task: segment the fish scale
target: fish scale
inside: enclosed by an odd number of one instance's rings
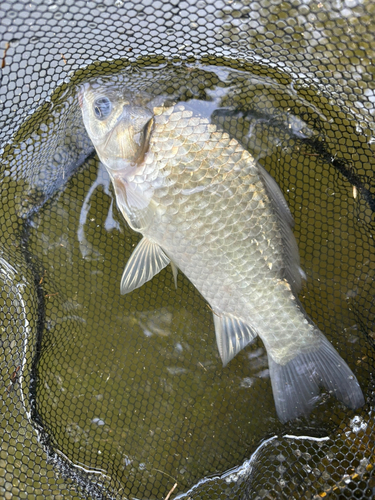
[[[220,162],[221,174],[217,173],[214,179],[217,184],[225,187],[216,200],[214,212],[222,214],[221,221],[210,224],[210,217],[199,206],[200,227],[184,225],[182,234],[173,239],[172,245],[168,244],[169,236],[169,228],[158,225],[158,233],[148,230],[147,234],[161,245],[172,259],[177,252],[183,253],[183,248],[187,246],[200,247],[193,240],[200,239],[201,233],[209,234],[215,232],[222,243],[220,248],[215,248],[214,251],[221,250],[227,245],[232,249],[231,256],[226,263],[232,267],[232,274],[225,278],[234,282],[245,281],[245,289],[252,287],[263,275],[267,278],[269,274],[269,262],[282,271],[282,249],[275,253],[276,241],[281,242],[276,217],[271,209],[266,211],[265,206],[269,201],[255,168],[253,160],[247,152],[242,150],[238,159],[228,154],[225,149],[230,142],[239,149],[239,144],[229,138],[228,134],[215,132],[215,149],[223,148],[230,162]],[[198,278],[202,265],[209,268],[209,261],[218,257],[207,248],[205,260],[198,268],[198,263],[194,261],[189,264],[181,263],[179,267],[188,275],[199,290],[208,289],[205,295],[210,304],[215,306],[218,313],[222,310],[222,303],[215,304],[221,292],[215,292],[215,299],[209,289],[220,290],[220,283],[225,275],[229,275],[229,269],[222,269],[217,283],[213,280],[208,283],[200,283]],[[150,149],[162,157],[163,166],[169,171],[171,166],[166,162],[162,145],[175,142],[181,139],[181,132],[175,129],[185,130],[183,120],[188,123],[192,114],[188,112],[183,118],[179,112],[179,127],[171,127],[178,121],[172,121],[166,128],[158,126],[157,116],[155,127],[157,131],[150,142]],[[204,166],[194,156],[189,163],[196,162],[195,171],[200,171],[200,177],[196,179],[182,167],[187,159],[179,160],[175,184],[179,185],[181,190],[193,187],[195,183],[199,183],[205,172]],[[232,194],[234,187],[244,188],[246,175],[252,177],[246,192],[242,192],[242,199],[238,200]],[[192,195],[187,202],[190,212],[194,212],[195,205],[199,204],[204,194],[200,193],[197,202]],[[155,191],[153,201],[165,206],[163,191]],[[189,131],[188,137],[182,136],[184,140],[195,141],[199,139],[199,134],[192,135],[190,127],[186,125]],[[189,219],[184,216],[177,215],[174,222],[177,227]],[[266,232],[273,243],[272,247],[263,237],[256,239],[261,231]],[[162,221],[166,225],[170,223],[167,210]],[[150,167],[153,171],[153,163],[158,161],[158,155],[150,161]],[[252,274],[251,279],[243,268],[244,264]],[[239,169],[235,163],[236,159],[244,164]],[[167,141],[159,141],[159,136],[168,137]],[[145,174],[147,178],[148,161],[146,158]],[[207,165],[206,170],[211,171],[213,165]],[[234,245],[242,240],[244,246]],[[247,259],[243,261],[240,257],[247,254]],[[235,214],[238,218],[235,225],[233,220]],[[245,310],[236,314],[245,316]],[[256,329],[262,337],[260,326]],[[186,232],[190,233],[190,237],[186,239]],[[176,249],[177,239],[181,243]],[[159,174],[163,177],[162,167]],[[212,199],[212,191],[208,194]],[[206,205],[212,207],[212,202]],[[198,254],[202,254],[197,247]],[[237,299],[233,297],[231,303]],[[176,165],[176,159],[172,162]],[[158,145],[153,149],[154,144]],[[176,260],[180,260],[176,255]],[[248,266],[249,261],[252,265]]]
[[[108,83],[101,86],[85,84],[80,95],[83,119],[89,135],[113,182],[118,206],[130,226],[144,236],[127,262],[121,281],[121,293],[128,293],[142,285],[171,262],[175,276],[178,269],[185,274],[208,302],[212,310],[218,349],[225,365],[259,334],[267,350],[271,380],[277,413],[282,422],[309,413],[317,399],[320,387],[324,386],[350,408],[357,408],[364,403],[360,386],[350,369],[305,312],[297,297],[303,274],[299,267],[298,248],[291,229],[293,220],[279,187],[269,175],[236,140],[181,104],[163,107],[152,95],[133,93]],[[105,105],[98,119],[94,113],[104,100]]]

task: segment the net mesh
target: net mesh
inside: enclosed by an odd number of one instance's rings
[[[375,331],[374,260],[375,165],[374,106],[375,7],[371,1],[315,2],[243,1],[191,2],[55,1],[36,0],[29,2],[8,1],[0,3],[0,114],[1,196],[0,227],[1,332],[0,495],[5,498],[174,498],[295,499],[341,498],[371,498],[375,495],[374,458],[373,376]],[[83,126],[76,91],[78,84],[97,77],[122,78],[125,84],[199,105],[214,123],[242,143],[277,180],[293,213],[302,266],[308,278],[299,297],[308,313],[352,368],[365,394],[366,405],[353,413],[324,393],[310,417],[282,425],[276,417],[265,350],[259,339],[241,353],[223,370],[215,343],[211,310],[191,283],[180,274],[177,290],[168,267],[141,288],[124,297],[119,294],[121,272],[140,237],[127,227],[117,208],[107,172],[99,162]]]

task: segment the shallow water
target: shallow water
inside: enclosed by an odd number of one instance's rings
[[[93,155],[79,168],[82,150],[88,158],[92,151],[80,123],[76,92],[78,84],[97,74],[114,79],[186,102],[239,140],[279,182],[296,220],[295,231],[307,280],[300,297],[307,311],[351,366],[366,390],[365,325],[360,323],[357,313],[367,302],[375,267],[370,244],[362,235],[373,216],[364,195],[356,195],[345,173],[345,155],[335,142],[336,118],[329,117],[313,88],[300,87],[287,76],[270,69],[267,77],[256,67],[235,62],[211,59],[173,64],[157,59],[123,67],[95,66],[77,74],[71,85],[57,90],[50,103],[39,110],[18,134],[18,143],[9,154],[8,178],[13,178],[12,162],[23,162],[24,167],[16,189],[16,215],[31,222],[27,246],[40,277],[45,318],[37,367],[36,414],[59,456],[87,470],[102,472],[110,484],[128,496],[154,498],[164,486],[166,495],[176,481],[181,493],[205,476],[224,471],[243,462],[262,440],[285,429],[276,418],[264,347],[260,340],[243,351],[223,370],[217,351],[211,312],[201,296],[183,275],[179,274],[177,291],[169,267],[141,288],[123,297],[118,289],[123,268],[140,236],[127,227],[115,204],[107,173]],[[348,412],[325,396],[309,419],[287,425],[288,430],[324,435]],[[359,141],[354,122],[346,122],[348,134],[361,144],[355,154],[371,156],[368,143]],[[331,153],[343,161],[336,166],[326,161]],[[352,169],[360,172],[359,162]]]

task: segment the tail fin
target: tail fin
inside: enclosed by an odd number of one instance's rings
[[[283,423],[287,421],[310,413],[319,395],[319,387],[323,386],[330,392],[334,394],[336,398],[350,408],[355,409],[363,405],[365,401],[358,381],[348,366],[325,337],[320,332],[321,342],[316,350],[306,353],[301,353],[284,365],[278,364],[269,356],[269,367],[275,404],[278,416]]]

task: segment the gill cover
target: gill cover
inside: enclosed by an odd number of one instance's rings
[[[129,167],[134,166],[142,162],[148,147],[153,124],[154,108],[164,105],[165,98],[161,97],[156,98],[146,93],[136,93],[116,86],[112,87],[101,85],[96,86],[86,83],[81,87],[78,98],[82,111],[84,124],[101,160],[108,169],[116,171],[123,170],[125,174],[129,173]]]

